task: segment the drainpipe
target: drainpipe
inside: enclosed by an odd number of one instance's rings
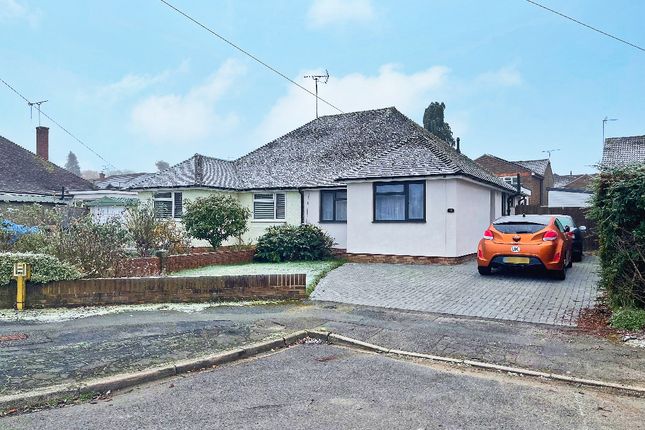
[[[304,224],[304,191],[301,189],[299,189],[300,197],[301,220],[301,225]]]

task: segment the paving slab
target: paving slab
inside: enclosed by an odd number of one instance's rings
[[[568,270],[567,279],[563,281],[555,280],[540,272],[495,273],[490,276],[480,276],[474,262],[451,266],[433,265],[369,264],[349,263],[329,273],[319,284],[311,297],[314,300],[457,315],[575,327],[581,309],[593,306],[597,298],[597,258],[589,256]]]
[[[477,373],[468,369],[431,366],[328,345],[299,345],[271,355],[227,365],[212,370],[158,382],[115,396],[108,402],[103,401],[21,415],[0,420],[0,426],[13,429],[60,429],[62,424],[69,429],[183,429],[230,428],[260,429],[269,428],[311,429],[345,428],[366,429],[452,429],[471,428],[494,429],[510,428],[543,429],[645,429],[644,399],[617,395],[596,390],[493,373]]]

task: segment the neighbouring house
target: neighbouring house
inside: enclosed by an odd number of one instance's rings
[[[547,206],[549,202],[548,189],[553,187],[554,180],[550,160],[546,159],[518,161],[509,161],[489,154],[485,154],[474,160],[479,164],[510,184],[517,186],[517,177],[520,177],[521,186],[527,189],[531,192],[526,198],[526,204],[543,206]]]
[[[229,161],[196,154],[189,159],[161,172],[134,181],[131,187],[144,200],[151,200],[159,216],[181,219],[186,201],[213,193],[230,193],[251,210],[250,228],[242,240],[253,243],[269,226],[306,223],[318,225],[333,237],[338,248],[346,249],[349,256],[379,260],[401,256],[422,257],[423,262],[434,256],[443,261],[473,254],[483,231],[490,222],[505,211],[508,198],[517,192],[514,187],[493,175],[395,109],[395,107],[320,117],[236,160]]]
[[[596,175],[589,174],[567,175],[560,175],[554,174],[554,186],[548,190],[548,207],[589,207],[593,193],[592,187],[593,181]]]
[[[110,220],[124,221],[127,209],[139,205],[139,200],[135,193],[134,197],[101,197],[97,199],[88,201],[85,205],[89,210],[94,220],[99,223],[104,223]]]
[[[645,135],[641,136],[634,136],[622,137],[606,138],[604,144],[603,151],[603,155],[601,163],[601,169],[609,169],[645,163]]]
[[[75,192],[93,190],[93,185],[84,179],[48,161],[49,149],[48,127],[36,127],[36,154],[5,138],[0,136],[0,204],[12,206],[19,204],[34,203],[49,205],[69,204]]]
[[[111,190],[124,190],[129,188],[131,183],[135,180],[140,178],[145,175],[151,175],[151,173],[141,172],[137,173],[131,173],[121,174],[106,176],[105,173],[101,173],[99,178],[92,181],[98,189]]]

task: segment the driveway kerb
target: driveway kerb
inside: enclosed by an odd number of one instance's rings
[[[454,364],[467,365],[476,368],[487,370],[507,372],[525,376],[543,378],[562,382],[602,388],[607,388],[622,391],[630,394],[645,395],[645,387],[633,386],[597,380],[580,378],[558,374],[536,371],[528,369],[499,365],[484,362],[431,355],[386,348],[373,344],[328,332],[322,332],[310,331],[310,337],[326,338],[332,344],[338,344],[379,353],[390,354],[405,357],[415,358]]]

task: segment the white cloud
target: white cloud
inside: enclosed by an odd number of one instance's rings
[[[523,81],[520,73],[515,66],[505,66],[495,71],[487,72],[478,76],[476,80],[476,84],[482,84],[494,86],[504,86],[508,87],[521,85]]]
[[[370,0],[314,0],[308,11],[307,17],[309,24],[313,27],[323,27],[332,24],[342,24],[352,22],[356,22],[363,23],[371,21],[375,18],[375,13],[372,4]]]
[[[436,66],[414,73],[406,74],[394,65],[388,64],[382,66],[375,76],[354,73],[339,77],[331,77],[327,85],[319,84],[319,95],[346,112],[394,106],[403,112],[422,112],[431,100],[442,100],[449,70],[445,67]],[[296,87],[290,87],[286,95],[277,100],[258,128],[254,142],[265,143],[315,118],[315,98]],[[319,101],[319,115],[334,114],[339,112]],[[300,84],[313,90],[312,82],[300,79]],[[303,71],[300,76],[318,71]]]
[[[155,143],[190,143],[230,130],[238,124],[238,117],[233,113],[222,114],[216,107],[217,103],[241,75],[245,74],[245,67],[236,61],[228,60],[209,78],[203,84],[191,89],[185,94],[179,95],[175,94],[150,96],[136,105],[133,109],[131,115],[131,127],[136,132]]]
[[[42,14],[42,12],[38,9],[33,9],[27,6],[23,3],[17,0],[0,0],[0,22],[12,20],[26,20],[30,26],[35,27],[39,24]]]
[[[181,73],[185,73],[189,68],[189,60],[184,60],[177,68],[165,70],[156,74],[128,74],[118,81],[99,87],[97,91],[97,96],[105,101],[113,102],[122,98],[136,94],[150,87],[163,82],[167,80],[174,75]]]

